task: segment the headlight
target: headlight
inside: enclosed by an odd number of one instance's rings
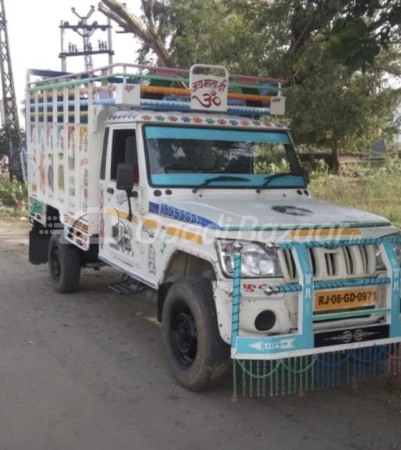
[[[283,276],[280,267],[277,251],[273,249],[266,249],[260,244],[252,242],[242,241],[238,242],[242,244],[241,257],[241,276],[247,278],[275,278]],[[218,241],[217,246],[222,269],[227,276],[233,276],[234,268],[234,243],[238,241]]]
[[[380,248],[378,245],[376,248],[376,266],[377,270],[385,270],[386,268],[383,257],[381,253]],[[397,257],[400,264],[401,266],[401,244],[397,243],[393,243],[395,244],[392,244]]]

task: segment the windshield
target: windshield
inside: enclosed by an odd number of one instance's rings
[[[265,130],[257,131],[169,126],[154,126],[148,125],[144,127],[145,145],[148,163],[149,181],[152,186],[175,187],[195,187],[203,184],[212,177],[216,177],[216,181],[207,184],[207,188],[245,188],[257,187],[263,184],[267,177],[279,173],[284,175],[271,180],[269,188],[295,187],[300,188],[304,187],[304,181],[299,164],[287,132]],[[218,175],[234,176],[222,178]],[[242,175],[246,180],[237,179]]]

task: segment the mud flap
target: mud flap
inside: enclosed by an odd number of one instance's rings
[[[48,247],[51,234],[42,234],[36,229],[32,229],[29,234],[29,262],[35,265],[46,264],[48,261]]]

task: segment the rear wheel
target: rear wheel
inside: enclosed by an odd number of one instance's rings
[[[220,338],[211,282],[203,278],[195,277],[188,277],[176,281],[168,291],[164,306],[162,319],[163,329],[163,339],[170,368],[174,377],[181,385],[190,390],[196,391],[211,388],[220,382],[224,376],[230,364],[230,347]]]
[[[61,243],[60,240],[59,234],[53,234],[50,240],[49,245],[48,263],[52,286],[55,291],[59,293],[71,293],[78,290],[80,278],[80,259],[79,250],[66,243]]]

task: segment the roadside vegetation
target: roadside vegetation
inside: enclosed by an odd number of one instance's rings
[[[329,175],[328,171],[317,172],[313,173],[310,188],[313,197],[369,211],[382,216],[388,219],[401,228],[401,185],[400,181],[401,173],[401,160],[395,160],[388,160],[384,166],[379,168],[365,168],[359,167],[353,168],[352,173],[345,172],[342,176]]]
[[[15,179],[11,183],[7,174],[5,174],[0,177],[0,219],[20,218],[27,217],[27,191],[26,187]]]

